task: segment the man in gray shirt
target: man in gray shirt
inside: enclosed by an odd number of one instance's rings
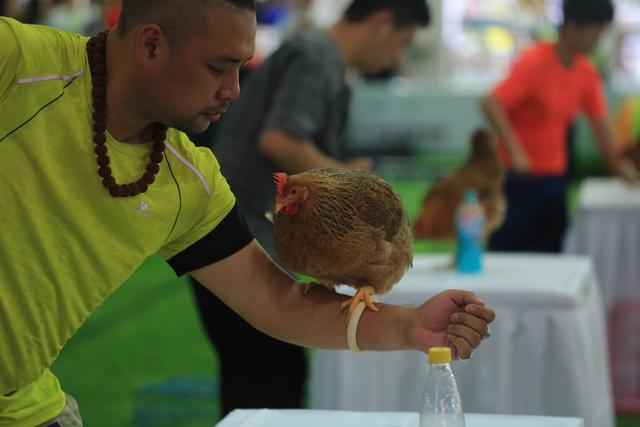
[[[276,195],[271,175],[278,170],[292,174],[313,168],[328,167],[369,169],[368,159],[356,159],[345,162],[337,160],[339,145],[346,122],[349,108],[350,92],[345,79],[347,70],[353,69],[366,74],[374,74],[396,66],[403,50],[413,39],[419,27],[429,25],[430,15],[426,0],[354,0],[347,8],[342,19],[327,31],[311,30],[285,43],[258,67],[250,72],[243,84],[241,95],[217,126],[212,147],[254,235],[263,247],[275,258],[272,225],[264,216],[271,209]],[[275,340],[255,330],[204,288],[194,283],[193,289],[204,325],[219,354],[221,366],[223,415],[237,407],[301,407],[306,370],[302,348]]]
[[[259,242],[270,254],[274,255],[272,226],[264,216],[272,208],[275,195],[272,174],[277,171],[298,172],[312,167],[325,166],[348,167],[368,167],[367,162],[362,159],[347,164],[333,159],[338,155],[339,143],[345,124],[349,107],[350,91],[345,82],[346,69],[335,40],[327,31],[311,30],[285,44],[250,74],[242,88],[242,95],[218,125],[214,149],[238,202]]]

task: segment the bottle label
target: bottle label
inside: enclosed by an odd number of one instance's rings
[[[465,273],[474,273],[481,271],[481,262],[483,251],[483,243],[484,215],[482,207],[479,203],[464,203],[458,211],[457,220],[458,248],[457,247],[456,262],[458,271]]]
[[[458,228],[459,232],[473,236],[481,235],[484,223],[484,220],[482,212],[479,207],[473,206],[465,206],[459,211],[458,224]]]

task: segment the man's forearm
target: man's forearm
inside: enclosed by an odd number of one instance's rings
[[[502,139],[510,153],[513,153],[521,150],[518,140],[510,124],[500,101],[494,95],[489,95],[481,101],[481,106],[486,118]]]
[[[340,304],[348,298],[318,286],[313,286],[305,296],[303,286],[298,283],[291,298],[284,297],[280,301],[284,304],[277,311],[280,321],[264,332],[275,337],[296,344],[316,348],[343,349],[347,347],[346,331],[347,327],[347,309],[340,311]],[[401,350],[410,348],[411,337],[407,336],[409,320],[414,308],[375,303],[379,312],[365,309],[360,320],[356,335],[358,346],[364,350]]]
[[[346,348],[347,309],[340,311],[340,304],[348,298],[320,286],[313,286],[305,296],[303,284],[295,284],[293,279],[274,264],[257,244],[252,243],[235,255],[199,270],[192,272],[193,277],[214,292],[217,296],[257,329],[280,340],[307,347],[337,349]],[[359,346],[364,349],[395,350],[409,348],[406,325],[413,308],[378,304],[379,312],[365,311],[360,322],[357,338]]]
[[[616,171],[619,162],[618,147],[614,133],[610,123],[607,119],[601,118],[603,119],[592,119],[590,122],[595,138],[611,170]]]
[[[287,173],[294,174],[310,169],[331,167],[340,168],[341,163],[323,153],[309,141],[299,139],[279,130],[268,130],[262,133],[259,143],[261,153],[269,158],[276,164],[284,169]]]
[[[278,339],[303,346],[331,349],[342,349],[347,347],[347,310],[341,311],[339,306],[348,298],[320,286],[315,286],[305,295],[304,286],[295,283],[293,279],[275,264],[254,240],[235,254],[191,273],[198,281],[206,286],[231,308],[256,328]],[[357,343],[360,348],[366,350],[396,350],[413,349],[425,351],[432,346],[453,346],[456,357],[468,358],[481,341],[481,336],[487,332],[487,324],[494,320],[495,313],[470,291],[448,290],[433,296],[416,308],[381,304],[377,305],[379,311],[364,310],[357,333]]]

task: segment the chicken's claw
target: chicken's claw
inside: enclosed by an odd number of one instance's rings
[[[302,285],[304,286],[304,290],[303,292],[305,296],[306,296],[312,287],[316,286],[320,286],[322,284],[312,281],[313,282],[297,281],[296,284]]]
[[[306,296],[312,287],[317,286],[318,284],[314,282],[305,282],[304,285],[304,295]]]
[[[375,295],[376,291],[374,287],[367,285],[359,288],[356,293],[352,298],[345,301],[341,304],[340,309],[341,311],[348,306],[349,307],[348,316],[350,317],[353,311],[359,302],[362,301],[373,311],[380,311],[374,304],[371,296]]]

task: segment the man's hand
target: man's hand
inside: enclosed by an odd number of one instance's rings
[[[639,172],[634,165],[629,159],[621,158],[616,164],[612,166],[613,173],[624,181],[628,184],[633,184],[637,182],[639,176]]]
[[[413,347],[425,352],[430,348],[436,346],[446,346],[451,348],[455,358],[468,359],[481,342],[483,334],[487,332],[489,323],[495,319],[495,312],[490,308],[472,292],[457,290],[447,290],[431,298],[421,305],[413,314],[411,318],[409,336]]]
[[[511,145],[512,149],[510,150],[511,164],[511,169],[515,172],[521,174],[526,174],[530,173],[531,169],[530,163],[528,157],[520,147],[515,143]]]

